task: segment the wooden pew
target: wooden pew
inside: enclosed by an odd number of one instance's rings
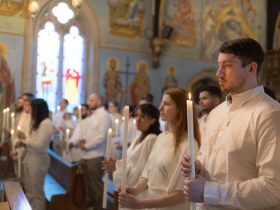
[[[53,151],[49,150],[48,152],[50,156],[51,160],[51,164],[49,172],[57,181],[59,183],[65,188],[66,194],[53,195],[49,203],[49,210],[59,210],[63,209],[72,210],[86,210],[86,188],[85,175],[86,171],[85,167],[79,164],[73,164],[69,163],[62,158]]]
[[[17,182],[4,182],[4,187],[5,201],[7,202],[1,203],[0,207],[1,207],[0,209],[14,210],[32,210],[30,205],[27,200],[23,191],[19,183]]]

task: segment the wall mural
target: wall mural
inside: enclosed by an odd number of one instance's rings
[[[144,14],[145,13],[143,4],[143,0],[108,0],[109,12],[109,17],[110,31],[112,34],[128,36],[139,36],[141,35],[143,30]]]
[[[16,1],[8,0],[0,0],[0,15],[9,16],[13,16],[17,14],[18,12],[22,11],[21,15],[20,16],[24,18],[27,18],[28,16],[28,0],[20,0]]]
[[[209,60],[215,60],[217,55],[217,46],[219,46],[226,40],[228,40],[243,37],[250,37],[258,40],[259,31],[261,27],[257,17],[260,15],[251,0],[210,0],[204,0],[205,9],[203,9],[202,30],[202,58]]]
[[[148,64],[148,62],[144,60],[140,60],[136,65],[136,73],[133,80],[130,84],[129,90],[130,88],[130,94],[131,104],[133,105],[137,105],[142,96],[143,96],[149,93],[150,91],[150,82],[149,78],[147,74],[149,69]]]
[[[195,47],[196,43],[196,39],[195,22],[196,11],[194,7],[194,0],[173,0],[171,1],[165,1],[165,5],[166,9],[164,16],[164,24],[168,25],[173,27],[173,32],[170,41],[175,43],[176,44],[182,45],[186,47]]]

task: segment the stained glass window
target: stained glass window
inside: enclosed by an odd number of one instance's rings
[[[61,98],[66,98],[69,102],[68,108],[70,112],[73,107],[79,105],[83,100],[83,75],[84,71],[83,69],[85,61],[84,58],[85,42],[75,18],[75,14],[69,5],[64,2],[50,5],[49,11],[53,12],[44,13],[49,17],[38,32],[37,55],[36,78],[36,96],[45,99],[48,103],[50,110],[54,110]],[[70,14],[66,18],[65,14]],[[60,17],[62,13],[64,17]]]
[[[55,29],[54,25],[51,21],[45,22],[44,28],[39,31],[38,36],[37,60],[36,85],[36,93],[37,97],[43,98],[47,101],[50,108],[54,108],[55,106],[57,94],[57,89],[59,61],[59,49],[60,45],[59,36]]]
[[[67,99],[71,105],[75,106],[80,103],[82,97],[81,92],[82,94],[83,72],[82,73],[83,65],[84,42],[84,39],[80,36],[78,27],[72,26],[70,29],[69,33],[64,36],[64,41],[63,45],[64,49],[63,72],[63,97]]]

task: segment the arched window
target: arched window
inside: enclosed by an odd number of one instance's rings
[[[36,79],[36,86],[35,93],[37,97],[44,98],[48,103],[50,109],[54,110],[60,99],[65,97],[69,102],[69,107],[70,109],[83,102],[84,98],[83,94],[84,84],[84,67],[86,62],[85,57],[86,48],[85,47],[85,39],[80,24],[77,20],[77,14],[78,14],[69,2],[57,2],[49,5],[43,12],[44,16],[37,31],[37,42]]]

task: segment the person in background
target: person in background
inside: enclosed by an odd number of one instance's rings
[[[201,139],[202,141],[204,138],[204,131],[207,118],[212,109],[213,109],[218,105],[221,103],[222,94],[220,88],[212,85],[210,85],[208,86],[202,87],[199,92],[199,105],[200,105],[202,109],[199,120],[198,119],[200,129]]]
[[[120,205],[123,207],[138,209],[178,210],[189,209],[189,203],[184,202],[183,185],[184,178],[180,173],[180,161],[183,155],[188,148],[188,143],[187,134],[188,130],[187,119],[187,109],[186,105],[187,93],[184,89],[178,88],[173,88],[165,91],[162,100],[160,108],[160,115],[162,119],[168,123],[170,130],[160,134],[156,140],[151,153],[141,177],[136,185],[132,186],[126,187],[126,192],[121,192],[119,198]],[[194,114],[194,131],[197,149],[200,141],[199,130],[197,119]],[[143,191],[143,198],[135,197]]]
[[[150,104],[144,104],[138,106],[135,111],[135,115],[136,123],[137,130],[141,132],[139,136],[133,140],[127,151],[127,185],[133,186],[137,183],[141,175],[150,153],[157,137],[160,132],[159,123],[158,118],[159,120],[159,110],[154,106]],[[104,160],[103,166],[104,170],[108,172],[108,173],[113,172],[113,180],[116,185],[119,186],[121,185],[122,169],[122,160],[116,160],[112,158],[108,160]]]
[[[219,49],[217,77],[222,90],[228,93],[226,101],[222,103],[213,110],[208,117],[205,133],[205,139],[202,144],[196,163],[196,176],[193,180],[189,178],[190,172],[190,161],[187,155],[182,159],[182,172],[186,179],[184,184],[185,198],[189,201],[200,203],[200,209],[230,210],[237,209],[250,209],[269,210],[280,209],[280,176],[280,158],[279,154],[280,148],[280,104],[263,92],[264,88],[258,85],[258,77],[264,58],[264,52],[260,44],[256,41],[250,38],[242,38],[224,42]]]
[[[78,133],[72,141],[74,146],[78,145],[83,152],[82,162],[87,168],[88,173],[87,174],[88,181],[87,206],[92,207],[96,210],[102,210],[103,183],[102,178],[103,174],[102,167],[102,163],[104,159],[105,153],[107,136],[108,130],[112,125],[111,119],[109,113],[105,110],[104,106],[103,99],[98,93],[94,93],[89,96],[88,101],[89,108],[92,110],[91,116],[86,119],[83,125],[81,125],[82,131]]]
[[[149,104],[153,104],[153,100],[154,98],[152,94],[149,93],[141,97],[140,102],[139,100],[139,105],[149,103]]]
[[[29,137],[19,130],[17,130],[17,136],[20,140],[16,143],[16,147],[25,147],[25,153],[22,160],[23,168],[23,182],[26,196],[33,210],[46,210],[46,204],[44,192],[44,180],[50,165],[50,159],[47,152],[50,143],[53,130],[51,121],[49,118],[49,111],[48,106],[45,100],[41,99],[33,99],[31,102],[31,131]]]

